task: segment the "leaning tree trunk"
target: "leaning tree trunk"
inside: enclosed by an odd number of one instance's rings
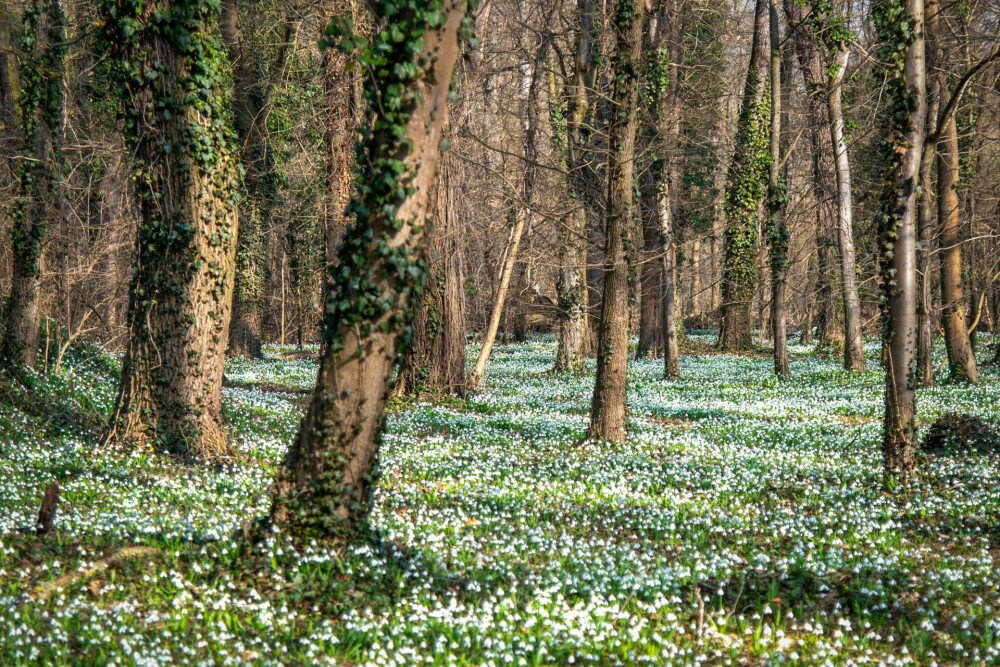
[[[626,435],[626,382],[628,355],[628,265],[626,257],[625,238],[633,209],[633,167],[635,154],[636,108],[642,51],[642,32],[645,3],[636,4],[629,0],[618,0],[615,21],[614,82],[610,102],[607,202],[605,216],[605,264],[603,302],[599,332],[596,382],[592,400],[589,438],[623,443]]]
[[[59,0],[33,0],[25,10],[22,43],[24,51],[18,79],[22,86],[19,96],[22,156],[17,172],[20,183],[11,226],[12,257],[11,296],[6,318],[7,324],[0,346],[0,356],[6,364],[34,367],[38,356],[41,297],[42,248],[54,214],[56,193],[60,185],[60,146],[64,112],[63,75],[67,48],[65,41],[65,20]],[[4,77],[11,89],[4,94],[13,97],[13,72]]]
[[[953,112],[941,128],[941,137],[937,147],[938,169],[938,213],[940,228],[942,321],[951,377],[951,381],[974,383],[978,382],[978,370],[968,334],[966,312],[960,231],[961,225],[959,207],[959,146],[956,116]]]
[[[751,306],[757,286],[760,209],[765,193],[769,142],[769,101],[767,97],[768,60],[764,57],[768,26],[768,0],[756,0],[753,41],[736,141],[736,148],[727,178],[726,215],[726,244],[723,271],[722,302],[723,318],[718,347],[724,351],[745,351],[752,348],[752,333]]]
[[[137,240],[137,265],[130,292],[129,337],[115,411],[104,442],[155,443],[160,450],[201,458],[222,456],[231,452],[221,413],[221,388],[233,287],[237,227],[238,165],[232,134],[227,125],[228,101],[225,92],[225,63],[220,43],[212,28],[218,11],[205,4],[193,5],[164,1],[125,10],[116,2],[102,1],[106,34],[117,62],[130,64],[118,73],[126,98],[127,140],[138,162],[136,185],[141,217]]]
[[[885,372],[885,403],[883,453],[886,478],[906,483],[915,466],[914,441],[915,420],[916,350],[916,209],[926,115],[926,98],[923,23],[923,0],[878,0],[873,6],[873,19],[883,47],[880,54],[886,71],[888,104],[891,108],[887,147],[888,167],[879,228],[879,278],[883,292],[882,304]]]
[[[782,75],[782,59],[777,0],[770,0],[769,10],[771,118],[770,141],[770,159],[767,206],[768,212],[771,268],[772,277],[771,312],[771,330],[774,346],[773,358],[775,374],[782,379],[790,377],[786,324],[786,302],[785,298],[787,274],[789,233],[784,218],[786,191],[781,175]]]
[[[445,0],[438,22],[435,13],[410,7],[400,15],[375,17],[388,23],[374,39],[387,66],[368,69],[365,96],[375,117],[364,147],[366,171],[358,173],[358,195],[351,208],[356,217],[344,235],[338,269],[332,272],[324,328],[326,341],[315,391],[297,439],[290,449],[278,477],[271,515],[273,523],[328,537],[346,537],[355,532],[363,519],[394,362],[408,342],[406,334],[424,278],[419,259],[424,243],[423,228],[436,171],[442,134],[446,123],[449,86],[459,50],[459,33],[467,8],[466,0]]]
[[[442,158],[432,195],[428,204],[427,242],[426,261],[429,268],[428,281],[424,288],[422,297],[415,303],[411,346],[401,360],[394,391],[398,395],[418,395],[423,394],[465,396],[465,300],[462,252],[450,180],[450,169],[446,159]]]
[[[538,101],[542,71],[549,43],[546,37],[537,46],[535,60],[531,69],[527,93],[522,105],[524,116],[524,142],[525,162],[521,185],[520,200],[516,208],[510,235],[501,266],[497,290],[481,348],[474,367],[467,379],[468,390],[475,391],[483,379],[504,311],[512,278],[515,270],[524,233],[534,213],[531,209],[537,171],[536,157],[537,153],[536,140],[539,124]]]

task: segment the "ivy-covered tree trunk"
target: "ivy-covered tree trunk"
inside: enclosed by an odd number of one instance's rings
[[[221,413],[221,388],[234,281],[238,193],[238,163],[228,113],[225,52],[214,30],[219,6],[206,0],[164,0],[144,5],[124,5],[106,0],[101,5],[105,30],[125,96],[125,129],[127,143],[137,162],[135,186],[140,210],[136,263],[129,303],[129,335],[115,411],[104,442],[154,445],[164,451],[197,458],[215,458],[231,452]]]
[[[879,55],[886,77],[886,92],[891,122],[885,143],[888,165],[879,230],[879,279],[883,290],[882,305],[885,369],[885,402],[883,454],[887,480],[907,481],[915,465],[914,436],[916,372],[916,209],[926,114],[923,0],[878,0],[873,4],[872,17],[882,46]]]
[[[726,204],[725,255],[723,268],[722,305],[723,318],[718,347],[724,351],[744,351],[752,348],[752,323],[750,309],[757,286],[761,204],[764,197],[769,156],[769,101],[767,96],[768,60],[765,56],[768,30],[769,0],[756,0],[752,47],[736,138],[736,148],[728,174],[726,189]]]
[[[598,341],[597,373],[592,401],[589,438],[614,442],[624,442],[626,434],[626,384],[628,353],[628,269],[626,242],[627,230],[633,211],[633,167],[635,155],[636,111],[642,55],[645,3],[632,0],[618,0],[614,19],[615,39],[613,62],[613,86],[610,101],[607,205],[605,215],[605,245],[603,299]]]
[[[958,132],[956,116],[953,112],[944,122],[937,147],[938,169],[938,215],[940,227],[942,322],[952,382],[978,383],[978,370],[967,330],[968,326],[965,299],[961,240],[960,236],[961,222],[959,207],[960,158]]]
[[[65,37],[66,18],[59,0],[31,0],[23,11],[22,58],[18,79],[21,87],[19,97],[22,158],[17,169],[19,188],[12,216],[13,222],[11,229],[12,251],[11,297],[6,319],[7,323],[0,346],[0,355],[8,365],[35,366],[38,354],[41,299],[42,246],[54,214],[56,194],[61,182],[60,149],[64,108],[63,83],[66,50]]]
[[[786,196],[785,185],[781,176],[782,74],[782,59],[777,0],[770,0],[769,9],[771,121],[770,132],[770,159],[767,206],[772,279],[771,308],[771,330],[774,347],[773,355],[775,374],[782,378],[790,377],[786,324],[786,304],[785,299],[787,272],[789,234],[784,218]]]
[[[443,156],[428,206],[426,235],[427,245],[425,261],[430,271],[421,298],[415,303],[411,345],[400,363],[395,389],[397,395],[416,395],[423,394],[465,396],[465,303],[463,259],[448,161]]]
[[[364,93],[374,116],[364,148],[364,171],[359,171],[356,198],[350,206],[355,218],[345,235],[337,269],[332,272],[324,326],[325,344],[316,388],[296,441],[292,444],[278,477],[271,516],[274,523],[309,533],[344,538],[356,531],[364,515],[394,363],[407,341],[414,303],[419,298],[426,268],[421,260],[426,212],[436,173],[441,139],[447,118],[449,86],[459,50],[459,34],[467,8],[465,0],[428,0],[417,3],[384,3],[376,20],[385,21],[385,28],[374,37],[374,44],[360,48],[361,67],[368,75]],[[370,67],[377,57],[385,66]]]

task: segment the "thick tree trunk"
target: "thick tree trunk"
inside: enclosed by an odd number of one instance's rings
[[[938,214],[940,226],[942,321],[950,371],[951,381],[978,383],[978,370],[969,337],[963,281],[962,249],[960,235],[961,224],[958,189],[960,177],[959,170],[959,141],[955,114],[951,114],[942,127],[941,137],[937,147],[938,169]]]
[[[769,0],[756,0],[753,41],[736,141],[736,149],[729,171],[727,182],[726,219],[726,246],[723,273],[722,302],[723,318],[718,347],[725,352],[746,351],[752,348],[752,329],[751,308],[757,286],[759,237],[761,203],[765,196],[769,137],[768,125],[769,103],[767,96],[768,60],[765,56],[767,40]]]
[[[669,187],[663,182],[658,190],[657,202],[658,207],[660,251],[663,281],[662,305],[660,311],[662,319],[664,363],[664,374],[667,379],[675,379],[680,377],[680,361],[677,326],[676,279],[676,247],[674,240],[670,194]]]
[[[54,216],[62,166],[59,159],[64,108],[63,82],[66,51],[63,9],[56,0],[41,7],[35,4],[36,13],[25,12],[24,30],[33,33],[30,51],[22,56],[20,81],[23,85],[20,123],[23,160],[19,161],[17,172],[20,182],[11,230],[12,266],[11,298],[6,316],[7,324],[0,346],[0,356],[6,365],[35,366],[38,354],[41,307],[41,281],[43,244]],[[14,101],[13,74],[7,70],[4,97]]]
[[[430,272],[421,299],[414,305],[413,336],[412,343],[400,363],[395,389],[396,395],[450,395],[465,397],[465,300],[462,249],[458,233],[449,166],[446,158],[442,158],[432,195],[428,205],[427,245],[426,260]]]
[[[884,333],[885,387],[885,405],[883,451],[886,478],[906,483],[915,466],[914,438],[916,367],[916,208],[926,115],[923,0],[880,0],[872,9],[882,42],[887,45],[883,52],[887,69],[888,103],[895,109],[907,109],[893,114],[888,139],[889,161],[879,238],[879,277],[884,293],[882,304]],[[904,10],[903,18],[895,14],[900,9]]]
[[[372,165],[361,177],[355,220],[345,234],[339,270],[333,273],[326,312],[324,349],[316,389],[298,436],[290,449],[278,477],[271,516],[274,523],[325,536],[346,538],[357,530],[364,515],[392,371],[421,286],[420,271],[400,270],[400,266],[419,267],[427,205],[435,178],[441,139],[447,118],[449,86],[459,50],[459,33],[467,8],[465,0],[452,0],[443,4],[443,20],[436,26],[426,25],[426,18],[404,14],[389,18],[387,28],[403,31],[403,44],[382,54],[390,66],[370,72],[365,90],[375,118],[364,164]],[[412,55],[408,50],[416,36],[405,33],[407,29],[424,29],[422,51]],[[402,160],[407,188],[402,188],[388,165],[395,160]],[[399,122],[406,122],[403,137],[397,135]],[[399,78],[414,67],[415,77]],[[399,40],[385,40],[386,44],[399,44]]]
[[[123,365],[118,399],[105,442],[155,443],[161,450],[201,458],[227,455],[230,450],[221,414],[221,388],[233,287],[237,225],[237,160],[230,130],[224,125],[226,116],[222,51],[210,28],[216,18],[207,4],[197,17],[197,29],[187,22],[163,23],[173,5],[160,1],[129,14],[106,17],[116,57],[123,62],[155,64],[160,74],[153,82],[139,72],[121,74],[130,101],[124,110],[133,130],[128,139],[139,163],[137,186],[141,217],[137,243],[137,264],[130,295],[129,322],[130,336]],[[178,49],[179,39],[168,28],[185,37],[190,48]],[[176,100],[173,107],[153,103],[160,99]],[[124,26],[135,29],[128,34],[121,32]]]
[[[625,237],[633,210],[633,170],[635,150],[637,92],[642,59],[642,34],[645,3],[635,4],[629,0],[619,0],[615,17],[614,82],[610,103],[607,204],[605,214],[605,267],[603,304],[599,329],[597,372],[592,402],[589,438],[614,442],[624,442],[626,434],[626,382],[628,355],[628,265],[626,257]]]
[[[844,368],[850,371],[863,371],[866,367],[857,281],[853,223],[853,211],[851,171],[845,134],[845,123],[843,109],[843,88],[850,52],[844,49],[835,55],[827,96],[831,135],[835,156],[837,191],[837,236],[840,259],[840,272],[844,317]]]

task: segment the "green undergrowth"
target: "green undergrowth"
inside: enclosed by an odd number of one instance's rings
[[[439,665],[825,663],[1000,664],[1000,596],[995,575],[1000,563],[1000,456],[987,454],[924,455],[913,487],[891,495],[882,490],[879,445],[883,387],[874,340],[868,346],[870,372],[850,375],[806,346],[792,345],[792,380],[773,379],[769,357],[684,355],[681,380],[665,381],[660,360],[632,362],[629,378],[630,436],[624,445],[584,441],[594,371],[564,376],[552,373],[556,341],[541,337],[522,345],[498,346],[483,391],[464,399],[393,401],[380,457],[381,479],[373,494],[369,538],[348,547],[297,543],[280,534],[252,544],[242,530],[267,513],[271,480],[303,411],[317,373],[314,358],[269,346],[263,361],[230,360],[226,368],[225,413],[239,457],[232,465],[187,465],[157,454],[98,450],[96,438],[113,405],[118,361],[88,346],[71,348],[59,372],[0,378],[0,664],[435,664]],[[1000,376],[988,368],[979,387],[940,385],[918,392],[920,434],[941,414],[972,414],[994,425],[1000,417]],[[31,532],[45,484],[59,479],[62,491],[54,534],[40,538]],[[132,545],[153,549],[74,578],[43,600],[39,588],[102,563]],[[692,332],[691,344],[708,346],[712,333]]]

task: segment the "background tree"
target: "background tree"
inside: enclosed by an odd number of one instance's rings
[[[626,235],[634,205],[632,192],[636,126],[636,105],[641,74],[645,4],[628,0],[618,0],[614,22],[614,83],[611,100],[609,135],[607,207],[605,215],[605,261],[603,299],[598,344],[597,373],[591,408],[589,438],[623,443],[625,438],[626,402],[626,382],[628,351],[628,269],[626,257]]]

